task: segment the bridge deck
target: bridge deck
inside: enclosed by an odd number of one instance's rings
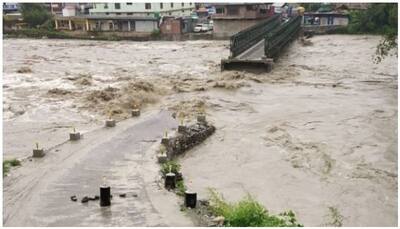
[[[259,60],[263,59],[264,55],[264,49],[265,39],[263,39],[257,43],[241,54],[234,59],[245,60]]]
[[[265,69],[269,72],[272,68],[273,59],[265,58],[264,49],[265,39],[263,39],[236,57],[229,59],[223,59],[221,62],[221,70],[237,69],[241,70],[245,69],[250,68],[250,69],[255,67],[260,68],[260,67]]]

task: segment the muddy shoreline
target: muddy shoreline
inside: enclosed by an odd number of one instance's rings
[[[3,95],[4,159],[29,157],[34,142],[39,140],[46,149],[63,141],[73,126],[87,133],[102,126],[102,121],[110,115],[119,120],[127,118],[132,107],[139,106],[145,112],[167,109],[175,116],[181,112],[187,121],[194,120],[194,114],[204,111],[218,130],[212,137],[188,152],[180,160],[189,187],[199,193],[199,200],[207,197],[207,188],[214,187],[233,202],[247,193],[252,194],[272,212],[293,209],[304,226],[329,226],[332,220],[330,209],[336,209],[343,217],[343,226],[393,226],[397,224],[397,58],[389,57],[377,65],[372,63],[372,56],[380,38],[376,36],[326,35],[311,38],[312,45],[304,46],[299,42],[293,43],[275,65],[271,73],[254,74],[237,71],[220,72],[219,61],[229,55],[228,41],[136,42],[123,41],[112,42],[73,40],[49,40],[7,39],[3,41],[4,59]]]

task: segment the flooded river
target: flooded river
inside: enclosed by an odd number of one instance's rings
[[[207,189],[214,188],[231,201],[238,200],[248,192],[275,214],[291,208],[305,226],[377,226],[395,226],[397,222],[397,57],[389,57],[379,64],[372,63],[373,54],[380,38],[376,36],[329,35],[310,38],[312,45],[303,46],[299,41],[293,43],[275,65],[271,73],[247,73],[238,71],[220,72],[220,59],[229,56],[228,41],[140,42],[108,42],[98,41],[7,39],[3,43],[3,119],[4,135],[3,154],[5,158],[23,158],[29,156],[36,141],[46,148],[62,143],[73,126],[87,132],[100,127],[107,116],[123,119],[129,116],[129,109],[140,105],[144,113],[164,109],[183,114],[190,121],[198,111],[205,111],[209,120],[217,127],[216,133],[203,144],[189,151],[180,159],[184,176],[190,189],[198,191],[200,199],[208,196]]]

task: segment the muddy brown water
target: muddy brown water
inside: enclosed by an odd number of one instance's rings
[[[3,90],[4,158],[27,157],[35,141],[40,141],[46,148],[64,141],[72,126],[87,132],[98,128],[110,109],[123,118],[132,102],[141,102],[144,110],[156,110],[164,108],[185,112],[187,116],[202,109],[206,110],[208,119],[216,125],[217,132],[203,144],[189,151],[180,159],[183,166],[183,173],[189,187],[199,193],[199,198],[207,198],[207,188],[215,188],[231,201],[238,200],[247,193],[252,194],[274,214],[291,208],[297,214],[300,222],[307,226],[334,226],[335,216],[330,209],[335,209],[343,226],[396,226],[397,219],[397,57],[389,57],[379,64],[372,64],[373,55],[380,38],[376,36],[329,35],[312,37],[312,45],[303,46],[295,41],[275,65],[272,73],[219,72],[219,59],[229,56],[228,41],[140,42],[117,42],[54,40],[7,39],[3,42],[4,54]],[[104,90],[108,87],[121,89],[108,101],[100,100],[93,102],[86,99],[94,90]],[[143,89],[123,89],[128,83],[144,81],[154,86],[153,90]],[[32,72],[17,73],[23,67],[29,67]],[[68,92],[55,90],[60,94],[49,94],[48,91],[57,88]],[[134,101],[128,99],[135,96]]]

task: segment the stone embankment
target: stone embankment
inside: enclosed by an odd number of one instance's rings
[[[175,157],[181,154],[199,144],[215,132],[215,127],[207,122],[205,120],[205,116],[198,116],[198,122],[189,126],[180,125],[177,132],[173,136],[169,137],[165,136],[162,140],[162,144],[164,145],[166,150],[166,154],[169,160],[171,160]]]

